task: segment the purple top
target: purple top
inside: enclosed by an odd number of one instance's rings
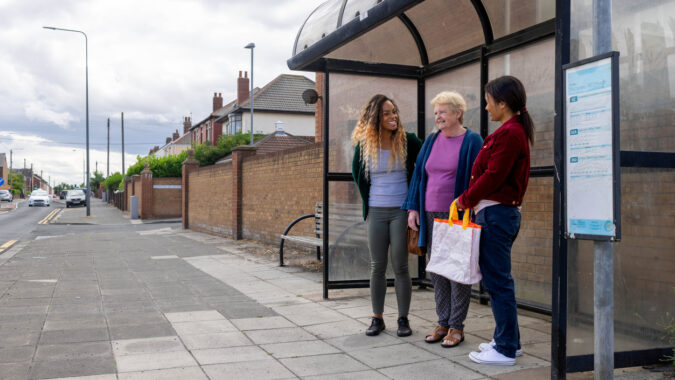
[[[425,167],[427,179],[425,198],[425,211],[430,212],[448,212],[450,205],[453,201],[455,182],[461,146],[466,133],[459,136],[447,138],[441,131],[435,141]]]

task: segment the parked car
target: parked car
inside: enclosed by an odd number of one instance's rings
[[[13,196],[11,192],[8,190],[0,190],[0,201],[6,201],[10,202],[13,200]]]
[[[30,194],[29,201],[29,207],[38,206],[45,206],[50,207],[51,198],[47,192],[41,189],[37,189]]]
[[[68,190],[61,190],[59,196],[60,199],[65,199],[65,198],[67,194]]]
[[[71,190],[67,192],[66,199],[66,207],[68,208],[75,205],[81,205],[86,206],[86,198],[85,193],[81,190],[77,189],[79,190]]]

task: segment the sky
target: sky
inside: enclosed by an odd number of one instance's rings
[[[13,168],[31,167],[53,183],[79,184],[83,182],[83,164],[86,131],[85,40],[82,34],[42,29],[47,26],[85,31],[88,37],[88,52],[90,171],[97,169],[106,176],[107,119],[110,118],[110,173],[121,171],[121,112],[124,112],[125,150],[125,168],[136,162],[136,155],[146,155],[153,146],[162,144],[177,128],[182,135],[183,118],[191,115],[193,124],[202,120],[211,113],[213,92],[222,93],[224,104],[236,98],[236,79],[240,70],[250,71],[250,52],[244,45],[254,41],[254,86],[261,87],[282,73],[303,74],[314,81],[314,73],[290,71],[287,66],[297,32],[306,18],[323,1],[313,0],[0,0],[0,153],[6,153],[9,166],[9,150],[13,150]]]

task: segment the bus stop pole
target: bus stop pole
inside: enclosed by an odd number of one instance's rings
[[[614,274],[613,267],[613,243],[608,241],[594,241],[594,379],[599,380],[613,379],[614,361],[614,307],[613,278]],[[593,0],[593,26],[594,55],[598,55],[612,50],[612,5],[611,0]]]

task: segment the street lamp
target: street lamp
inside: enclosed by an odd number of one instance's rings
[[[85,70],[86,96],[86,168],[86,172],[89,173],[89,117],[88,94],[88,40],[87,35],[83,31],[44,26],[43,28],[52,30],[57,31],[63,31],[68,32],[81,33],[85,38],[85,64],[86,72]],[[87,175],[85,179],[86,187],[87,188],[86,195],[86,216],[90,216],[90,191],[89,176]]]
[[[246,49],[250,49],[251,53],[251,67],[250,72],[251,70],[250,95],[249,97],[250,101],[251,124],[250,129],[250,145],[253,145],[253,116],[254,112],[253,85],[253,72],[254,52],[255,44],[251,42],[245,46]]]

